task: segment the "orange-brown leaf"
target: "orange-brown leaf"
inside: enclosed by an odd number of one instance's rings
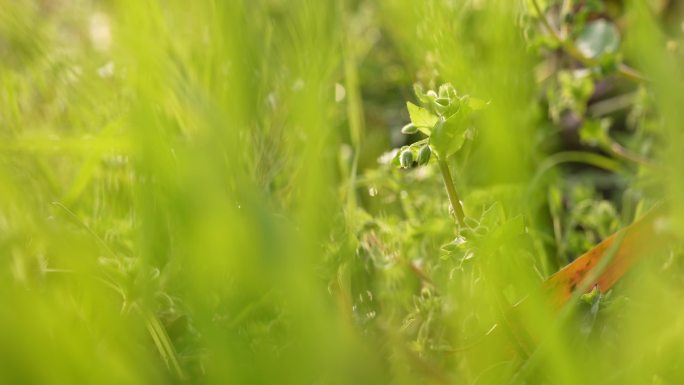
[[[601,292],[605,292],[613,286],[630,268],[638,258],[647,254],[663,244],[668,236],[657,228],[658,221],[662,219],[664,211],[663,207],[659,207],[624,229],[612,235],[584,254],[554,274],[544,283],[544,287],[548,293],[554,306],[560,307],[567,301],[574,290],[587,275],[609,251],[614,242],[620,242],[610,262],[597,279],[590,284],[590,289],[597,287]]]

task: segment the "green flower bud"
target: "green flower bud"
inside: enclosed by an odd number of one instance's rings
[[[413,161],[413,154],[411,150],[407,149],[402,152],[400,156],[400,163],[401,167],[405,168],[409,168],[411,165]]]
[[[418,165],[427,165],[431,156],[431,150],[429,146],[430,145],[425,145],[419,150],[417,161]]]
[[[595,285],[592,289],[591,291],[581,295],[581,300],[588,304],[592,304],[597,298],[598,296],[600,299],[600,291],[599,291],[597,286]]]
[[[390,163],[393,166],[397,167],[401,167],[401,161],[400,163],[401,154],[403,151],[409,148],[408,146],[403,146],[399,149],[397,149]]]
[[[412,123],[409,123],[407,124],[401,128],[401,133],[404,134],[408,135],[411,134],[415,134],[418,130],[416,126]]]

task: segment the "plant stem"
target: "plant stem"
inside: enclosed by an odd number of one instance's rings
[[[624,94],[593,103],[588,108],[588,115],[592,117],[597,118],[628,108],[635,103],[637,96],[637,91]]]
[[[618,143],[611,139],[611,142],[604,146],[606,150],[616,156],[621,158],[635,163],[644,166],[652,168],[656,168],[657,164],[649,159],[643,157],[638,154],[632,152]]]
[[[464,226],[464,217],[465,217],[462,205],[461,205],[459,196],[454,185],[448,165],[445,160],[439,159],[438,162],[447,192],[450,203],[454,210],[458,224],[461,226]]]
[[[545,173],[557,165],[565,163],[581,163],[586,164],[612,172],[616,173],[620,172],[622,166],[619,161],[609,157],[593,153],[580,151],[565,151],[550,155],[540,164],[530,182],[527,193],[531,193],[536,187]]]
[[[180,380],[184,380],[185,376],[178,359],[174,346],[169,337],[166,330],[157,317],[152,311],[138,307],[138,310],[143,317],[147,328],[161,356],[168,368],[174,372]]]
[[[342,23],[347,32],[345,33],[341,43],[345,86],[347,101],[347,109],[346,113],[349,124],[349,131],[351,142],[353,149],[353,156],[351,172],[349,176],[349,187],[347,201],[347,208],[349,213],[354,212],[357,203],[356,190],[356,181],[361,142],[364,130],[364,115],[357,66],[357,49],[354,44],[355,40],[350,36],[352,30],[347,7],[348,1],[341,1],[337,4]]]

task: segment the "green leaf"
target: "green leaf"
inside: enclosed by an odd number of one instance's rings
[[[410,117],[411,121],[415,127],[426,135],[430,135],[432,127],[438,122],[439,118],[426,109],[418,106],[410,102],[407,102],[407,107]]]
[[[603,1],[599,0],[588,0],[585,5],[585,6],[589,12],[602,12],[605,8]]]
[[[608,131],[611,124],[611,119],[602,119],[600,120],[586,120],[581,127],[579,131],[580,141],[593,146],[609,144],[610,140],[608,135]]]
[[[581,300],[586,303],[589,304],[593,304],[595,300],[599,297],[600,293],[600,292],[596,286],[589,292],[581,295]]]
[[[577,38],[576,43],[578,49],[583,55],[591,59],[596,58],[604,54],[617,52],[620,41],[620,37],[619,32],[613,24],[603,19],[599,19],[588,23],[584,29]]]
[[[505,217],[505,214],[500,204],[496,201],[495,201],[482,212],[480,219],[480,225],[486,226],[492,228],[498,227],[500,223],[504,221]]]
[[[444,159],[460,150],[465,141],[465,134],[467,130],[466,121],[461,114],[456,114],[448,119],[440,118],[433,130],[430,140],[430,146],[435,154],[439,159]]]
[[[424,91],[422,86],[420,84],[416,83],[413,88],[414,88],[414,92],[416,96],[420,102],[425,104],[429,104],[433,101],[438,97],[436,93],[432,90],[428,90],[427,92]]]
[[[438,90],[438,96],[441,98],[451,99],[455,99],[457,96],[457,92],[456,90],[451,83],[447,83],[440,85],[440,86]]]
[[[436,98],[432,104],[434,111],[436,111],[440,116],[445,114],[449,108],[450,104],[450,100],[447,98]]]

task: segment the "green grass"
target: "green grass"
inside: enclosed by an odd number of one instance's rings
[[[577,300],[560,315],[547,307],[539,290],[545,278],[662,200],[668,205],[668,230],[679,240],[684,232],[684,156],[681,7],[678,2],[639,1],[578,1],[446,0],[209,0],[196,2],[139,0],[0,0],[0,384],[276,384],[680,384],[684,379],[681,358],[684,353],[684,257],[679,241],[645,257],[609,293]],[[451,82],[461,95],[474,95],[490,104],[458,124],[461,137],[442,140],[458,151],[420,167],[396,168],[391,151],[426,138],[424,134],[400,135],[400,128],[410,121],[406,101],[434,109],[414,94],[414,82],[429,90]],[[465,214],[462,226],[450,213],[443,168],[447,166]],[[524,297],[529,305],[510,321],[510,308]]]

